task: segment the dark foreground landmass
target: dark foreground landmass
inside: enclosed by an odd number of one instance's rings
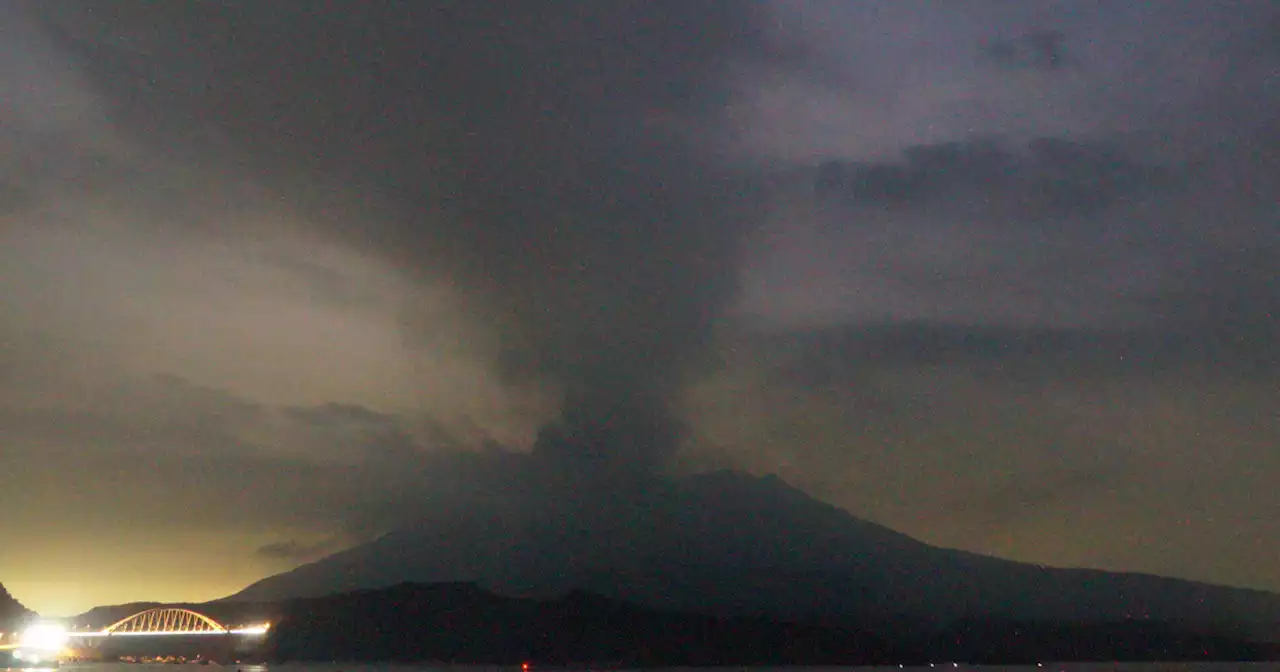
[[[635,666],[709,665],[854,665],[956,661],[976,663],[1032,663],[1045,660],[1112,661],[1280,660],[1280,646],[1205,634],[1182,632],[1171,626],[1142,621],[1085,626],[969,620],[929,633],[847,619],[791,621],[761,617],[728,617],[645,608],[581,592],[543,601],[502,597],[469,584],[403,584],[386,589],[283,602],[261,656],[271,661],[440,661],[481,664],[607,664]]]
[[[424,660],[497,664],[529,661],[546,664],[611,663],[630,665],[674,665],[832,663],[871,663],[890,659],[884,643],[875,635],[834,625],[783,623],[761,618],[720,618],[709,615],[651,610],[581,592],[546,601],[502,597],[469,584],[404,584],[383,590],[362,591],[324,598],[295,600],[286,603],[267,643],[266,657],[273,660],[420,661]]]

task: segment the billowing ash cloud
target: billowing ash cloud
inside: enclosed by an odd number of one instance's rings
[[[333,216],[336,234],[463,291],[498,336],[501,364],[511,376],[553,381],[564,394],[562,422],[544,431],[538,446],[545,454],[627,469],[653,467],[672,449],[678,435],[668,404],[709,337],[709,327],[733,293],[738,185],[717,163],[731,64],[754,41],[752,4],[714,0],[657,0],[467,3],[433,0],[408,3],[354,0],[346,2],[67,3],[41,9],[49,26],[77,52],[117,108],[117,120],[167,151],[224,157],[226,169],[249,168],[322,211],[340,206],[324,194],[335,185],[347,200],[361,202],[359,217]]]

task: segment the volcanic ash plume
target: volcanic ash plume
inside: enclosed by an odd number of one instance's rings
[[[717,0],[481,2],[341,2],[60,3],[39,9],[119,107],[116,118],[163,141],[167,152],[195,152],[203,163],[224,151],[200,144],[199,137],[231,138],[236,161],[310,199],[295,187],[317,179],[392,205],[389,212],[328,231],[420,272],[423,278],[459,287],[501,343],[500,364],[509,376],[553,382],[565,395],[561,419],[543,431],[536,451],[557,461],[597,464],[609,470],[649,470],[660,464],[679,438],[670,406],[733,290],[739,188],[720,160],[730,69],[752,42],[754,3]]]

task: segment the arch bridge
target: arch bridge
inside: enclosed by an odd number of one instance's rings
[[[269,630],[269,624],[234,628],[226,626],[205,615],[189,609],[174,607],[156,607],[132,615],[116,622],[99,631],[93,632],[73,632],[68,634],[73,637],[153,636],[161,635],[263,635]]]

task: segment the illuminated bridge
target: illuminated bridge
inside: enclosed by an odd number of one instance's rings
[[[99,631],[85,632],[68,632],[68,636],[76,638],[89,637],[152,636],[175,635],[189,636],[194,635],[264,635],[268,630],[270,624],[264,624],[245,627],[227,627],[209,617],[189,609],[169,607],[158,607],[138,613],[123,619]]]
[[[20,634],[16,643],[0,646],[0,651],[13,660],[34,663],[54,661],[69,653],[80,657],[89,651],[98,650],[107,642],[122,643],[130,639],[135,643],[128,648],[141,646],[153,649],[160,644],[153,638],[158,637],[169,642],[159,648],[171,651],[188,649],[194,644],[193,639],[205,642],[200,647],[201,658],[232,657],[229,652],[243,650],[243,646],[267,633],[270,624],[247,626],[226,626],[205,615],[188,609],[172,607],[159,607],[140,612],[116,622],[99,631],[69,631],[58,623],[36,623]],[[82,646],[68,647],[73,640],[81,642]]]

